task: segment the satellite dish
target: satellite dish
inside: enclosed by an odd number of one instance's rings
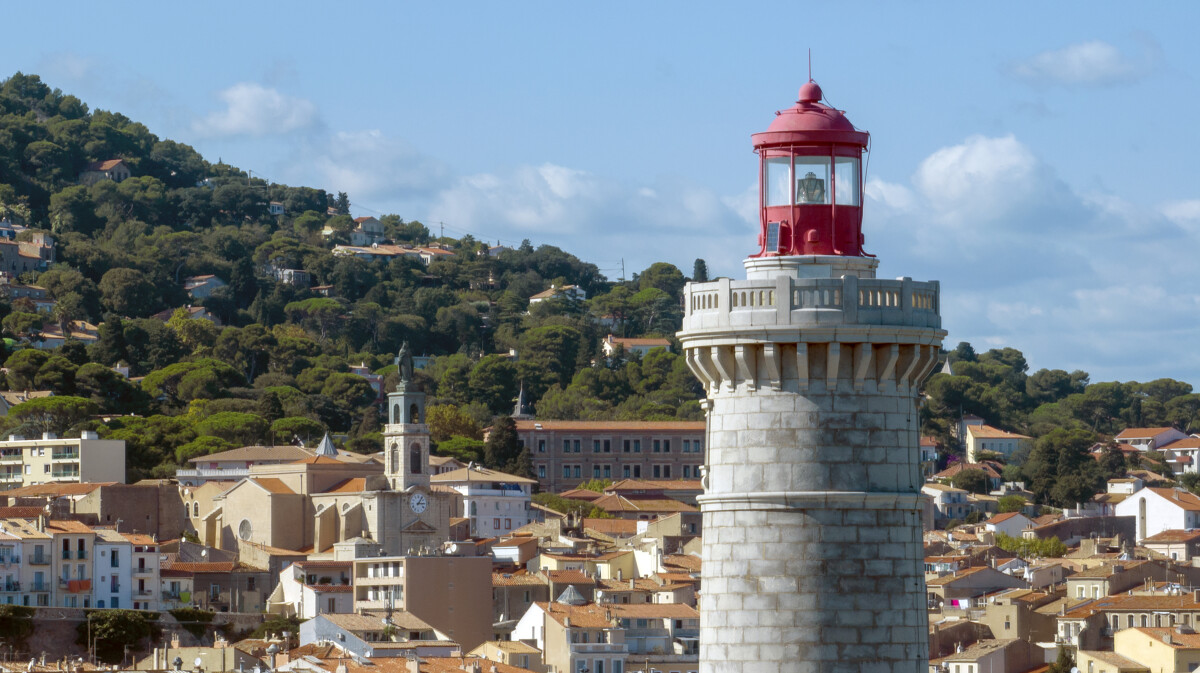
[[[193,663],[196,668],[200,668],[201,667],[203,663],[203,659],[200,657],[196,657]]]
[[[201,557],[205,557],[205,559],[208,555],[208,550],[206,549],[202,549],[200,553]]]
[[[1081,673],[1079,668],[1077,667],[1073,667],[1070,669],[1070,673]]]

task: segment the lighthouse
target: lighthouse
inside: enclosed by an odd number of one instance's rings
[[[854,126],[843,112],[826,104],[820,87],[809,80],[792,107],[778,112],[766,131],[751,136],[759,167],[760,202],[757,241],[744,263],[746,279],[687,284],[680,340],[690,369],[706,388],[707,448],[703,495],[699,499],[703,522],[700,673],[865,672],[926,673],[927,627],[920,514],[917,394],[921,383],[937,364],[942,338],[938,282],[876,278],[877,259],[863,250],[863,162],[870,135]]]

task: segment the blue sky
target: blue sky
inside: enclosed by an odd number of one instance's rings
[[[1095,381],[1174,377],[1200,385],[1200,288],[1193,260],[1200,243],[1200,191],[1195,156],[1200,143],[1198,5],[1182,2],[1157,5],[1152,13],[1126,3],[858,3],[779,3],[730,8],[718,3],[158,3],[26,3],[7,7],[4,45],[5,72],[30,72],[100,108],[120,111],[167,136],[272,180],[349,192],[355,215],[390,213],[482,239],[555,244],[597,264],[612,278],[667,260],[689,273],[694,258],[705,258],[713,272],[741,278],[741,259],[754,248],[756,164],[748,136],[765,128],[807,78],[807,48],[813,49],[813,74],[831,102],[872,135],[865,222],[867,249],[883,259],[879,275],[941,280],[948,345],[970,340],[978,350],[1007,345],[1024,351],[1033,368],[1085,369]]]

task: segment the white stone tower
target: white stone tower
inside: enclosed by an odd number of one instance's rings
[[[703,589],[700,605],[700,673],[853,672],[926,673],[927,631],[920,517],[917,388],[937,363],[944,332],[940,328],[938,282],[875,279],[876,259],[862,252],[861,161],[868,135],[854,128],[842,113],[821,103],[820,87],[809,81],[794,108],[780,112],[767,132],[753,136],[761,164],[761,223],[758,252],[744,262],[748,279],[688,284],[681,340],[689,366],[708,390],[705,494],[698,499],[703,516]]]
[[[400,371],[400,380],[395,391],[389,393],[387,403],[387,420],[382,433],[385,449],[385,474],[393,490],[404,491],[415,485],[427,490],[429,486],[429,466],[430,434],[425,419],[425,394],[417,390],[412,381],[413,365],[407,342],[402,346],[397,359]]]

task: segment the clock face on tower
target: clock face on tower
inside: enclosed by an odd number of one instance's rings
[[[422,493],[418,492],[410,496],[409,505],[412,511],[417,514],[421,514],[426,510],[428,503],[426,495]]]

